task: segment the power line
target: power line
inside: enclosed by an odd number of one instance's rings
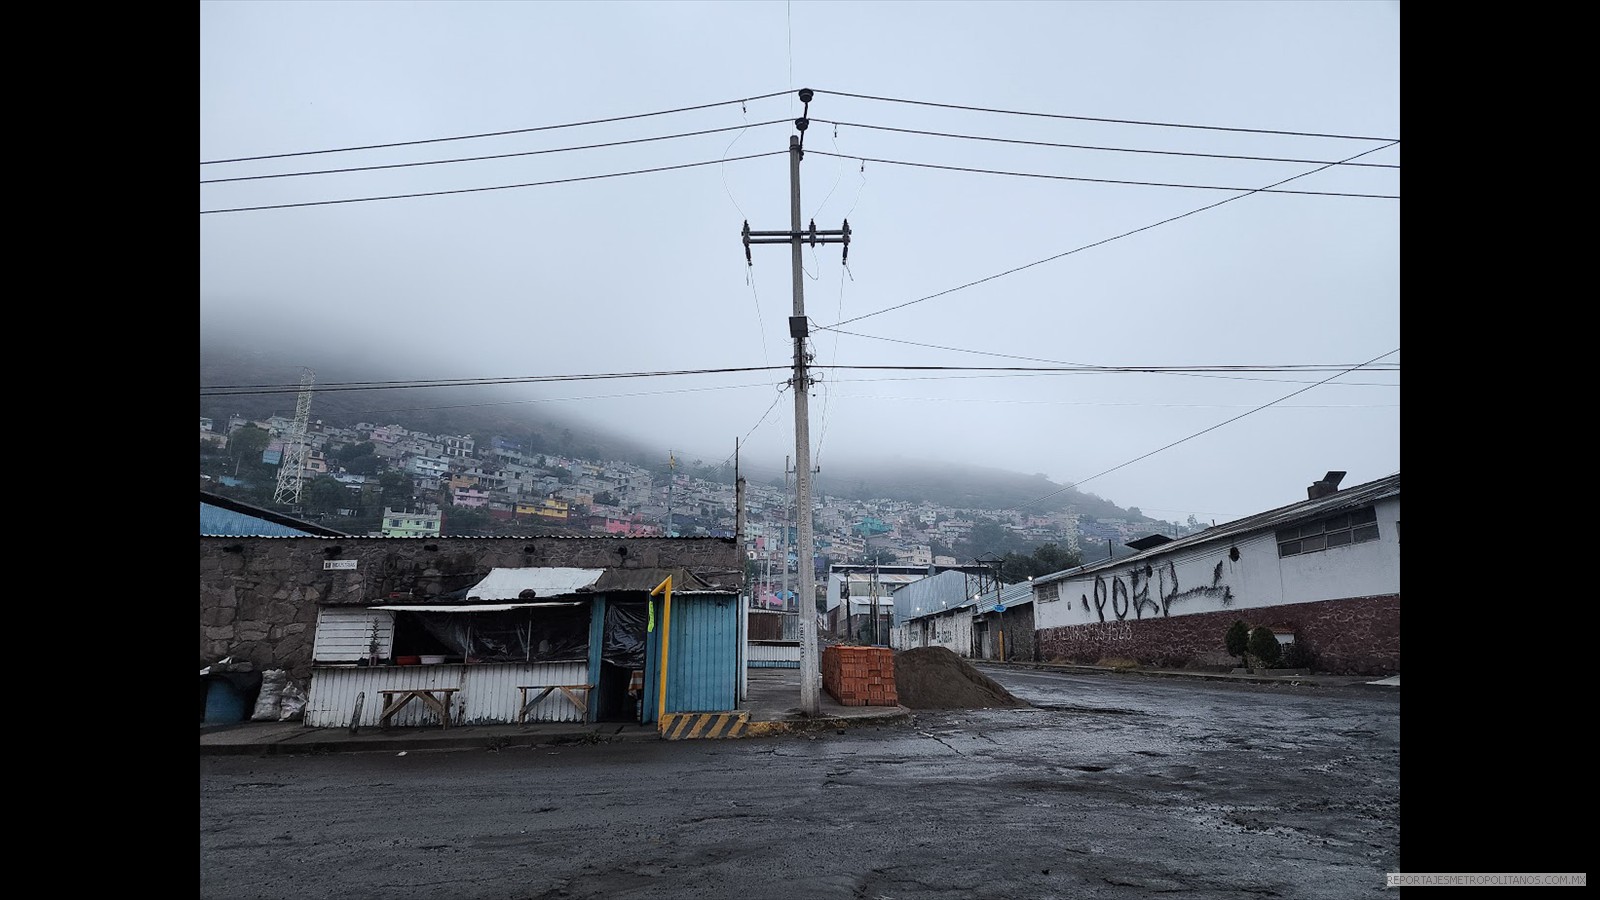
[[[634,392],[605,395],[592,395],[577,397],[545,397],[472,404],[453,404],[360,410],[361,415],[387,414],[397,412],[415,412],[460,409],[472,409],[536,403],[588,401],[699,392],[742,389],[771,386],[768,382],[758,383],[675,389],[659,391]]]
[[[1196,372],[1299,372],[1350,371],[1348,364],[1234,365],[1188,366],[959,366],[937,365],[855,365],[814,363],[815,368],[864,371],[951,372],[998,373],[1000,377],[1007,375],[1088,374],[1134,374]],[[562,383],[605,380],[768,371],[788,371],[789,366],[740,367],[538,376],[497,377],[489,378],[328,383],[318,387],[318,393],[429,388],[450,388]],[[299,384],[215,385],[200,391],[200,396],[229,396],[296,393],[302,389]],[[1398,371],[1397,363],[1380,371]],[[991,374],[970,377],[998,377]]]
[[[960,366],[938,365],[854,365],[814,363],[815,367],[844,370],[909,371],[1001,372],[1088,374],[1113,373],[1233,372],[1304,372],[1349,371],[1350,364],[1217,365],[1185,366],[1115,366],[1093,365],[1035,366]],[[1399,364],[1391,364],[1385,371],[1398,371]]]
[[[1149,408],[1204,409],[1238,408],[1247,404],[1162,403],[1068,400],[1040,400],[1013,398],[1004,399],[973,397],[894,397],[871,394],[852,395],[840,394],[839,399],[905,402],[934,402],[938,403],[969,402],[990,404],[1043,405],[1057,405],[1095,407],[1126,407]],[[1283,406],[1279,408],[1294,409],[1381,409],[1398,408],[1399,404],[1381,404],[1361,403],[1357,404],[1327,404]]]
[[[788,153],[781,150],[719,160],[713,160],[620,172],[518,184],[441,191],[283,204],[201,210],[200,215],[308,207],[449,195],[533,187],[675,170],[764,157]]]
[[[1397,138],[1250,128],[1120,119],[990,108],[883,97],[817,89],[815,93],[877,101],[970,111],[1044,118],[1149,126],[1293,136],[1354,140],[1400,142]]]
[[[764,122],[643,138],[585,145],[470,157],[309,171],[211,179],[203,179],[198,183],[205,184],[287,178],[316,175],[336,174],[482,161],[612,147],[711,134],[790,122],[786,118]]]
[[[836,334],[835,351],[837,353],[837,335],[844,335],[926,348],[1023,361],[1078,366],[1089,364],[1045,358],[1041,358],[933,344],[874,335],[863,334],[825,326],[813,326],[822,331],[831,331]],[[1216,378],[1234,380],[1262,381],[1281,383],[1284,379],[1268,379],[1242,378],[1235,376],[1186,372],[1169,373],[1197,377]],[[1371,386],[1394,387],[1393,383],[1344,383]]]
[[[820,119],[813,119],[814,122],[892,132],[970,140],[1033,146],[1115,152],[1252,161],[1339,165],[1334,161],[1180,151],[1100,146],[1028,140],[932,131]],[[1400,164],[1362,163],[1348,163],[1354,167],[1400,169]]]
[[[1221,200],[1147,225],[1004,271],[933,294],[834,323],[830,328],[858,321],[946,295],[1059,259],[1201,213],[1327,169],[1332,165],[1321,167],[1287,178],[1264,187]],[[1362,151],[1336,163],[1342,165],[1360,157],[1394,145],[1392,143]]]
[[[1004,511],[1011,512],[1020,512],[1025,508],[1069,490],[1073,490],[1088,482],[1215,430],[1313,389],[1344,374],[1364,368],[1385,357],[1400,351],[1396,348],[1320,381],[1204,429],[1084,479],[1071,482],[1066,486],[1021,505]]]
[[[782,397],[787,384],[779,384],[777,395],[772,403],[758,420],[738,443],[747,443],[751,436],[767,419]],[[736,450],[727,457],[719,464],[719,468],[731,462],[738,451],[736,445]]]
[[[1264,193],[1399,200],[1399,195],[1367,194],[1363,193],[1285,190],[1265,188],[1254,189],[1236,186],[1208,185],[1097,178],[1011,171],[936,164],[860,156],[847,156],[846,158],[892,165],[972,173],[1094,183],[1206,190],[1247,191],[1254,193]],[[822,156],[841,156],[837,154],[814,150],[814,154]],[[1340,165],[1335,162],[1327,166]]]
[[[201,161],[199,165],[211,165],[292,157],[416,145],[529,133],[645,118],[748,102],[774,97],[788,92],[780,91],[761,95],[673,109],[560,124],[446,137],[326,149]]]
[[[453,387],[462,387],[569,382],[631,378],[766,371],[788,371],[788,366],[745,367],[570,375],[503,377],[463,379],[389,381],[376,382],[335,382],[320,386],[317,392]],[[294,392],[300,390],[298,385],[276,384],[215,386],[201,390],[200,396],[224,396]]]

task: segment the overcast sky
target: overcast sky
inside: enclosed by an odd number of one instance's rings
[[[1046,476],[1164,520],[1227,520],[1304,499],[1306,486],[1330,470],[1346,470],[1345,487],[1399,471],[1399,4],[1388,0],[1209,2],[265,2],[200,3],[200,179],[207,180],[381,166],[387,168],[200,185],[200,316],[203,327],[272,319],[400,362],[373,378],[511,377],[779,366],[792,361],[790,248],[757,245],[747,268],[739,231],[789,229],[789,142],[801,87],[815,89],[801,170],[803,220],[852,231],[847,269],[836,244],[805,249],[804,299],[818,371],[810,402],[814,464],[898,456],[974,463]],[[542,412],[573,413],[693,458],[720,462],[740,440],[744,462],[779,468],[794,451],[794,403],[781,370],[539,385],[528,394]],[[711,133],[598,148],[535,152],[715,130]],[[219,161],[375,145],[397,146],[234,162]],[[842,369],[833,366],[949,366],[938,371]],[[995,366],[1081,369],[1073,372],[983,372]],[[1188,370],[1084,373],[1083,366]]]

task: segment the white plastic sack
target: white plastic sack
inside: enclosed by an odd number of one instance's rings
[[[251,717],[251,721],[279,721],[281,713],[282,694],[288,681],[288,674],[286,670],[278,669],[271,669],[263,672],[261,688]]]
[[[290,682],[283,687],[281,698],[281,711],[279,715],[279,721],[289,721],[300,720],[303,716],[307,696],[303,689]]]

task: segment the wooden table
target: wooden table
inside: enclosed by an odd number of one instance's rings
[[[520,700],[518,716],[518,723],[523,724],[532,708],[553,692],[559,690],[579,711],[583,721],[587,722],[588,709],[587,696],[593,686],[588,684],[576,685],[543,685],[519,686]],[[529,691],[539,692],[529,700]]]
[[[426,707],[434,711],[440,718],[442,727],[449,728],[452,723],[451,707],[453,696],[460,688],[431,687],[399,690],[386,690],[380,691],[383,698],[383,708],[379,721],[380,728],[387,728],[395,715],[413,699],[421,700]]]

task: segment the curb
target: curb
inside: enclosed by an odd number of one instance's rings
[[[838,730],[866,725],[879,725],[900,724],[910,720],[912,713],[908,708],[898,707],[892,712],[870,716],[838,717],[830,716],[814,718],[791,719],[749,723],[744,734],[748,737],[761,737],[829,730]]]
[[[481,749],[485,750],[649,741],[660,741],[662,737],[652,729],[647,731],[620,732],[608,735],[595,730],[517,734],[479,734],[459,737],[430,735],[360,735],[330,739],[298,734],[290,737],[233,743],[201,743],[200,756],[273,756],[371,752],[390,753]]]
[[[907,707],[887,708],[881,714],[758,721],[750,719],[748,711],[736,710],[723,713],[669,714],[668,724],[671,734],[649,726],[609,734],[597,729],[534,733],[502,732],[459,736],[443,735],[433,728],[416,734],[370,732],[348,736],[343,729],[328,729],[338,737],[323,737],[302,732],[233,742],[201,742],[200,756],[278,756],[344,753],[387,753],[439,751],[523,749],[527,748],[637,742],[738,739],[835,730],[866,725],[890,725],[908,722],[913,714]]]
[[[1147,677],[1185,679],[1200,681],[1224,681],[1259,684],[1287,684],[1309,687],[1324,687],[1316,675],[1239,675],[1227,673],[1190,672],[1167,670],[1154,670],[1069,664],[1029,663],[989,660],[981,660],[982,664],[1045,671],[1070,672],[1089,674],[1135,675]],[[1358,680],[1360,676],[1350,676],[1353,680],[1349,686],[1361,686],[1384,690],[1399,691],[1399,685],[1381,685]]]

